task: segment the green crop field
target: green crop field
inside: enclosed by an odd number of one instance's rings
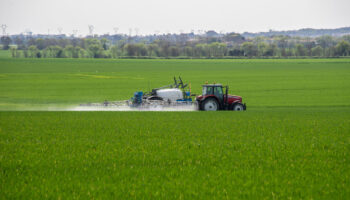
[[[148,91],[148,89],[170,84],[174,75],[181,75],[185,82],[191,82],[193,92],[199,94],[201,90],[201,86],[205,81],[222,83],[230,85],[230,93],[241,95],[250,108],[272,106],[350,106],[350,59],[290,60],[100,60],[86,59],[82,60],[70,59],[0,59],[0,110],[24,109],[39,105],[44,106],[57,104],[62,105],[76,105],[87,102],[101,102],[105,100],[122,100],[129,99],[135,91]]]
[[[0,58],[0,199],[235,199],[350,199],[350,59],[280,60],[124,60],[72,59],[18,59]],[[68,112],[43,112],[54,105],[64,107],[82,103],[129,99],[135,91],[143,91],[171,83],[174,75],[181,75],[185,82],[191,82],[193,93],[199,94],[204,81],[221,83],[230,85],[230,93],[242,96],[248,107],[247,112]]]

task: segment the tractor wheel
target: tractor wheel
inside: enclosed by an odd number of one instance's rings
[[[237,111],[243,111],[244,109],[243,105],[239,103],[235,104],[234,103],[232,110]]]
[[[201,105],[202,105],[202,110],[207,111],[217,111],[219,109],[219,105],[217,101],[213,98],[208,98],[210,99],[206,99]]]

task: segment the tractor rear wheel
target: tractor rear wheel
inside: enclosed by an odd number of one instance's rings
[[[244,110],[244,106],[240,103],[236,103],[238,104],[233,105],[233,110],[236,111],[243,111]]]
[[[210,99],[206,99],[202,104],[202,110],[207,111],[217,111],[219,109],[219,105],[217,101],[213,98],[208,98]]]

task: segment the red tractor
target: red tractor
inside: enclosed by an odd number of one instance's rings
[[[207,111],[228,110],[241,111],[246,110],[246,104],[242,102],[242,97],[238,96],[228,95],[228,86],[223,86],[220,84],[207,84],[203,85],[202,95],[196,97],[196,100],[198,104],[199,108],[199,110]],[[223,92],[223,88],[225,88],[225,95]]]

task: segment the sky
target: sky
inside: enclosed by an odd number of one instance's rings
[[[60,29],[64,34],[71,34],[77,29],[76,35],[85,35],[89,33],[88,25],[94,25],[93,34],[107,34],[122,33],[135,35],[167,33],[193,32],[212,30],[219,32],[263,32],[271,30],[294,30],[302,28],[336,28],[350,26],[350,0],[229,0],[111,0],[0,0],[0,25],[7,24],[6,33],[15,34],[30,31],[36,34],[58,34]]]

